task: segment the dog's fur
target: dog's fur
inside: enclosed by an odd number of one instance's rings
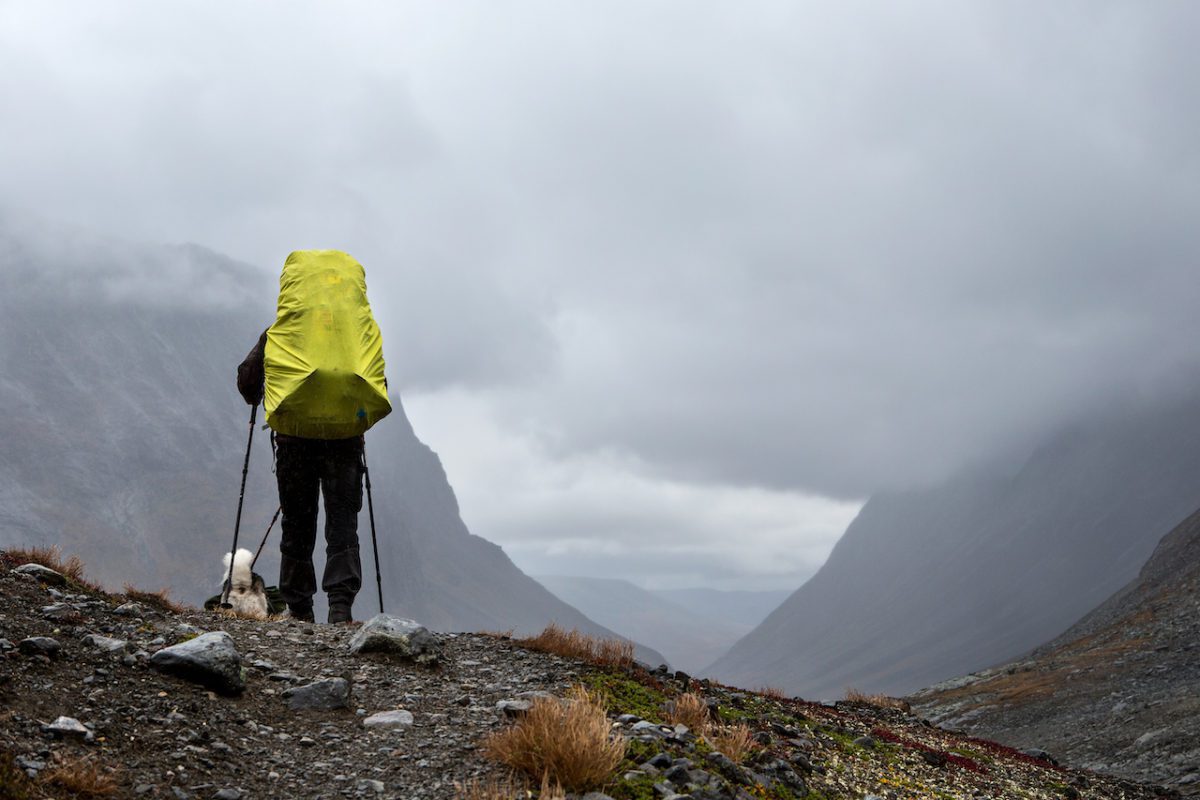
[[[262,577],[252,572],[251,567],[254,555],[246,549],[238,549],[233,560],[232,583],[228,599],[234,614],[257,619],[266,619],[268,615],[268,604],[265,583]],[[225,581],[230,577],[230,554],[226,553],[223,558],[225,568],[222,576],[221,591],[224,592]]]

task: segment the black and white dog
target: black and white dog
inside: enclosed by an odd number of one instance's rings
[[[262,577],[252,572],[253,553],[245,549],[238,549],[233,559],[231,587],[227,601],[232,607],[232,611],[237,615],[259,619],[266,619],[269,614],[269,609],[265,583]],[[225,568],[222,578],[221,589],[223,594],[225,587],[225,582],[230,576],[230,554],[226,553],[223,558]]]

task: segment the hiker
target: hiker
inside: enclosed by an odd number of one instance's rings
[[[362,266],[339,251],[301,251],[290,254],[283,270],[277,321],[262,335],[238,368],[237,388],[247,404],[266,402],[267,422],[271,426],[282,520],[279,590],[292,618],[312,622],[316,579],[313,561],[318,513],[318,495],[324,496],[326,561],[321,587],[328,597],[328,623],[351,623],[353,602],[363,583],[357,523],[363,500],[364,430],[389,412],[379,332],[366,301]]]

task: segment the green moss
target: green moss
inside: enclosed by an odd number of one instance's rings
[[[655,779],[650,776],[642,776],[632,780],[621,780],[606,792],[615,800],[656,800],[657,795],[654,789]]]
[[[662,707],[666,700],[665,694],[626,677],[600,671],[583,677],[582,682],[591,689],[600,693],[604,698],[606,709],[610,714],[634,714],[644,719],[660,724],[664,722]]]

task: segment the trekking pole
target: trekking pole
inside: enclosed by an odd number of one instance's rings
[[[373,505],[370,476],[366,458],[364,441],[362,460],[366,488],[374,558],[380,613],[384,613],[381,578],[375,521],[373,511]]]
[[[239,496],[232,549],[230,553],[230,565],[222,591],[220,607],[227,609],[233,607],[228,601],[232,586],[232,576],[234,559],[236,554],[248,472],[248,467],[258,406],[256,402],[252,407],[249,424],[249,432],[241,482],[241,488]]]

